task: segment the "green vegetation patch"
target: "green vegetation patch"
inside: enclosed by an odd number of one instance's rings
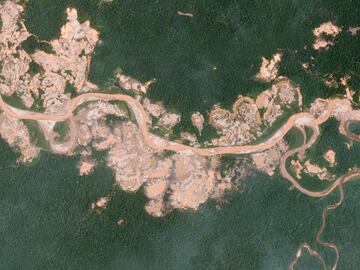
[[[54,131],[58,134],[57,139],[62,142],[66,137],[69,131],[69,127],[70,125],[69,121],[60,121],[62,122],[57,122],[54,127]]]
[[[349,131],[357,135],[360,135],[360,122],[353,122],[351,123],[350,123],[349,127]]]
[[[42,100],[40,96],[33,96],[34,100],[34,102],[31,108],[29,108],[33,111],[40,112],[44,112],[45,110],[45,109],[42,104]]]
[[[10,96],[2,95],[2,100],[3,98],[4,102],[11,106],[16,108],[21,109],[27,110],[26,106],[24,105],[19,96],[15,95]]]
[[[70,93],[72,99],[73,98],[77,96],[77,92],[76,89],[71,83],[67,82],[66,81],[65,93]]]
[[[18,95],[15,94],[11,96],[2,95],[2,100],[3,98],[4,102],[8,104],[8,105],[18,109],[25,110],[29,111],[42,112],[44,111],[44,107],[42,105],[42,101],[40,97],[38,96],[33,96],[34,100],[34,102],[30,109],[25,106],[21,99]]]
[[[284,137],[285,139],[288,143],[289,149],[293,149],[299,147],[303,144],[304,140],[302,132],[297,128],[292,128]]]
[[[41,66],[36,63],[37,62],[32,61],[29,65],[29,72],[28,70],[29,75],[33,76],[38,73],[41,73],[43,70]]]
[[[205,123],[201,135],[199,139],[199,143],[203,145],[206,142],[212,140],[210,139],[219,138],[220,136],[220,134],[218,134],[215,128],[210,125],[209,125]]]
[[[26,126],[27,127],[30,134],[31,142],[40,148],[44,150],[50,150],[50,145],[38,124],[37,121],[33,120],[23,120],[23,122]]]

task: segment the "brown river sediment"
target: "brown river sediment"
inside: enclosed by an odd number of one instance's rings
[[[282,176],[293,184],[293,186],[301,192],[312,197],[323,197],[329,195],[338,187],[340,191],[340,200],[336,203],[328,206],[323,209],[322,218],[322,224],[316,236],[316,240],[320,245],[334,250],[336,255],[335,263],[331,269],[336,270],[340,256],[339,249],[336,244],[321,240],[321,236],[325,228],[328,210],[333,210],[340,207],[344,199],[344,193],[343,184],[360,177],[360,169],[355,169],[350,171],[337,179],[328,187],[321,191],[314,191],[308,190],[300,185],[290,174],[287,170],[286,165],[287,159],[297,153],[302,153],[313,145],[320,134],[319,127],[322,123],[326,122],[331,116],[335,116],[340,122],[339,132],[353,140],[358,140],[360,137],[350,132],[348,127],[351,122],[360,121],[360,113],[352,108],[349,103],[341,99],[336,99],[326,100],[327,104],[322,114],[317,119],[311,113],[301,112],[290,116],[286,123],[275,132],[270,138],[263,142],[252,145],[217,147],[202,148],[189,146],[158,137],[149,132],[148,127],[148,116],[140,102],[129,96],[121,94],[87,93],[78,96],[72,99],[67,107],[66,113],[62,114],[46,114],[21,110],[13,108],[4,102],[0,96],[0,107],[9,116],[22,120],[26,119],[40,121],[56,121],[72,120],[74,116],[73,113],[77,106],[83,102],[91,100],[117,100],[126,102],[134,113],[138,127],[147,146],[157,151],[168,150],[177,152],[187,150],[203,156],[212,156],[226,154],[245,154],[261,152],[272,147],[281,140],[287,134],[289,130],[295,127],[300,129],[304,138],[302,145],[285,153],[281,159],[280,166],[280,172]],[[317,258],[325,270],[328,269],[323,258],[316,250],[312,249],[308,243],[304,243],[299,248],[294,259],[289,266],[290,270],[294,269],[297,262],[302,255],[304,249],[308,250],[309,254]],[[311,128],[313,132],[309,139],[306,138],[306,134],[303,129],[305,126]]]
[[[303,151],[312,146],[320,134],[319,130],[319,126],[326,121],[335,113],[337,113],[336,117],[340,120],[340,127],[347,126],[343,124],[351,121],[360,121],[360,112],[353,109],[348,103],[341,99],[331,99],[326,101],[327,105],[322,114],[317,119],[309,113],[301,112],[290,116],[286,123],[275,132],[270,138],[263,142],[251,145],[213,147],[205,148],[193,147],[161,138],[156,136],[149,132],[147,122],[148,124],[147,115],[141,103],[130,96],[121,94],[89,93],[85,93],[74,98],[70,101],[65,114],[47,114],[14,109],[5,103],[0,96],[0,108],[8,115],[19,120],[54,121],[63,121],[73,118],[73,112],[79,104],[86,101],[93,100],[117,100],[126,102],[134,113],[135,117],[143,138],[148,147],[158,151],[167,150],[178,152],[177,151],[188,150],[202,156],[211,156],[227,154],[245,154],[261,152],[272,147],[281,140],[288,132],[291,128],[307,126],[312,129],[313,133],[308,142],[297,148],[289,151],[283,156],[280,169],[281,174],[295,186],[300,191],[308,196],[317,197],[322,197],[331,193],[342,181],[345,183],[360,175],[360,171],[356,170],[352,171],[336,180],[331,186],[322,191],[314,192],[304,189],[287,171],[285,165],[287,158],[295,154]],[[346,128],[344,134],[350,138],[355,136]]]
[[[111,101],[116,100],[126,102],[135,117],[137,128],[129,124],[123,127],[128,140],[136,137],[134,144],[138,152],[128,152],[120,147],[116,148],[111,146],[115,139],[111,136],[106,140],[98,144],[98,148],[107,147],[118,151],[116,158],[112,155],[113,166],[124,163],[121,157],[125,154],[138,156],[139,152],[145,154],[142,167],[147,165],[146,178],[155,178],[146,184],[145,192],[151,200],[147,207],[155,214],[161,213],[163,195],[168,187],[168,183],[164,179],[174,161],[168,160],[151,173],[149,173],[156,160],[145,153],[150,147],[153,154],[165,150],[186,153],[182,156],[176,154],[174,158],[176,164],[174,171],[184,186],[172,186],[172,195],[176,208],[196,208],[207,199],[207,195],[214,185],[215,171],[203,169],[209,165],[204,158],[191,160],[186,154],[195,154],[208,157],[229,154],[261,154],[280,143],[291,129],[298,128],[303,136],[302,146],[286,151],[281,152],[280,173],[287,180],[299,191],[311,197],[325,197],[339,187],[340,199],[337,203],[324,207],[322,214],[322,224],[316,236],[317,243],[336,252],[336,260],[331,269],[337,269],[340,256],[338,247],[333,243],[322,241],[321,236],[325,229],[328,212],[340,207],[345,197],[343,184],[360,177],[360,169],[353,169],[332,182],[330,186],[320,191],[312,191],[305,188],[287,171],[286,163],[289,158],[296,154],[304,156],[305,151],[314,145],[320,134],[320,126],[331,117],[335,117],[340,123],[339,132],[351,140],[360,141],[360,137],[349,130],[350,123],[360,121],[360,111],[352,108],[349,100],[338,98],[318,101],[323,103],[324,107],[318,107],[318,113],[301,112],[293,115],[268,139],[254,144],[248,144],[251,140],[247,140],[213,144],[207,148],[195,147],[176,142],[157,136],[150,132],[151,120],[147,111],[138,100],[124,94],[82,93],[99,90],[97,86],[87,81],[91,55],[100,35],[90,27],[90,21],[80,24],[77,20],[77,11],[71,8],[67,9],[67,23],[62,27],[60,38],[48,43],[53,47],[55,55],[39,51],[30,56],[21,49],[16,58],[12,50],[17,51],[19,45],[31,35],[21,21],[18,26],[16,22],[25,8],[6,0],[2,6],[3,33],[1,37],[6,65],[2,70],[2,74],[11,84],[2,84],[2,94],[10,95],[16,92],[20,95],[24,104],[29,109],[34,102],[30,90],[38,96],[40,84],[39,73],[32,78],[26,75],[31,59],[43,67],[46,73],[42,83],[49,91],[44,95],[45,113],[22,110],[10,106],[4,102],[0,94],[0,107],[4,113],[4,117],[13,119],[23,131],[27,131],[18,120],[36,120],[50,144],[53,153],[65,154],[75,147],[80,128],[75,124],[78,116],[74,112],[77,107],[86,101]],[[264,59],[256,79],[269,82],[278,78],[278,65],[281,59],[281,54],[275,54],[271,60]],[[312,32],[316,38],[315,49],[325,49],[333,45],[333,41],[326,42],[322,37],[323,32],[334,38],[342,30],[329,22],[321,25]],[[267,109],[263,118],[270,124],[281,114],[282,110],[270,97],[271,92],[267,91],[256,102]],[[117,74],[118,83],[125,89],[146,93],[152,81],[143,84],[131,77]],[[294,259],[288,267],[293,270],[304,250],[318,259],[324,269],[328,269],[324,258],[306,242],[299,247]],[[64,120],[69,121],[68,141],[60,143],[56,139],[56,134],[53,129],[55,124]],[[276,83],[275,91],[286,106],[291,105],[295,96],[281,87],[285,81],[281,80]],[[134,192],[145,181],[143,176],[135,179],[120,179],[123,188]],[[85,174],[91,171],[95,163],[87,156],[80,165],[80,172]],[[66,80],[76,87],[78,96],[72,99],[64,93]],[[247,114],[257,120],[259,113],[252,99],[245,102],[256,108]],[[105,197],[94,203],[94,207],[106,207],[107,198]],[[199,115],[195,125],[201,134],[204,120]],[[300,88],[296,88],[299,108],[303,105]],[[165,125],[180,122],[180,117],[174,116],[176,121],[159,121]],[[202,167],[199,173],[190,179],[188,175],[198,167]],[[17,87],[18,81],[25,85],[37,86],[24,89]],[[233,114],[241,114],[241,108],[234,105]],[[313,131],[309,139],[303,127],[309,128]],[[31,148],[32,158],[39,152],[38,148]],[[14,141],[12,132],[7,132],[7,136]],[[240,97],[236,103],[245,101],[245,97]],[[13,61],[19,69],[11,69]],[[3,128],[6,132],[10,130],[9,125]],[[22,144],[27,146],[31,140],[29,139]],[[179,12],[179,14],[187,16],[192,14]],[[221,109],[218,111],[230,114],[230,112]],[[23,132],[15,135],[26,137]],[[51,104],[55,96],[57,103]],[[63,77],[59,76],[58,71],[62,71]],[[253,125],[252,131],[256,130],[257,125]],[[71,71],[71,76],[64,71]],[[230,126],[237,127],[230,121]],[[7,44],[13,44],[10,49]],[[200,189],[202,192],[192,192]],[[216,157],[212,162],[217,163]],[[271,102],[271,106],[264,105]],[[279,111],[273,110],[279,107]]]

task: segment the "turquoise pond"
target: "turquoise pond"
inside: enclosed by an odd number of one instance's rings
[[[31,165],[16,165],[17,156],[4,141],[0,141],[0,210],[0,270],[61,270],[65,269],[110,270],[156,269],[164,270],[201,269],[280,270],[287,269],[299,245],[304,242],[310,243],[324,255],[329,267],[334,261],[334,253],[317,245],[314,239],[321,222],[321,212],[324,206],[339,199],[337,192],[325,199],[311,199],[295,190],[278,175],[270,177],[254,172],[242,182],[242,191],[234,191],[226,196],[226,202],[219,211],[213,201],[206,203],[197,211],[175,211],[164,218],[151,218],[143,210],[146,200],[141,191],[134,194],[123,192],[115,186],[113,172],[101,162],[92,175],[80,177],[76,168],[79,157],[64,157],[42,152],[39,159]],[[345,31],[338,36],[335,46],[326,52],[319,53],[311,50],[313,27],[330,20],[344,28],[360,25],[360,5],[359,1],[243,0],[216,1],[212,0],[166,1],[114,0],[111,4],[95,0],[28,0],[25,16],[28,30],[43,39],[49,40],[58,36],[60,27],[65,21],[65,9],[69,6],[77,8],[82,21],[88,19],[101,34],[101,42],[96,49],[91,66],[90,80],[102,86],[111,79],[116,68],[122,68],[125,73],[144,81],[157,78],[149,94],[151,99],[164,102],[168,107],[181,113],[184,119],[182,125],[187,126],[191,111],[207,112],[217,102],[228,108],[239,94],[253,96],[270,86],[250,79],[258,72],[262,56],[270,57],[278,50],[285,55],[279,71],[301,86],[306,105],[316,97],[335,96],[340,89],[332,89],[325,86],[319,75],[331,72],[337,78],[349,73],[353,76],[350,83],[356,90],[360,89],[360,35],[353,37]],[[337,243],[342,254],[338,270],[356,270],[360,268],[360,203],[360,182],[346,185],[347,198],[342,208],[331,212],[323,238]],[[322,128],[323,135],[317,146],[310,154],[316,160],[329,145],[337,148],[342,161],[336,171],[342,173],[349,167],[359,165],[357,143],[348,157],[344,147],[344,138],[334,133],[337,123],[331,122]],[[108,193],[110,197],[109,207],[100,213],[90,211],[90,204]],[[305,256],[298,262],[303,270],[321,269],[321,265],[313,258]],[[194,13],[194,18],[177,16],[177,11]],[[301,63],[309,61],[313,64],[306,73],[301,67]],[[122,227],[115,223],[120,219],[125,219]],[[41,45],[29,44],[29,50]]]

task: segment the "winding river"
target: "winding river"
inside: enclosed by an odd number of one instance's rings
[[[328,120],[332,115],[336,115],[340,123],[339,132],[351,139],[360,140],[360,136],[353,133],[349,130],[348,122],[360,121],[360,111],[354,110],[346,100],[335,98],[337,99],[324,100],[327,104],[321,115],[316,118],[311,114],[306,112],[300,112],[289,117],[285,124],[281,127],[267,140],[258,144],[238,146],[216,147],[203,148],[193,147],[161,138],[150,133],[147,125],[148,121],[148,116],[140,102],[130,96],[122,94],[86,93],[73,98],[69,103],[66,113],[62,114],[47,114],[16,109],[13,108],[4,102],[0,96],[0,107],[7,115],[20,120],[53,121],[62,121],[72,119],[74,110],[82,103],[87,101],[102,100],[110,101],[115,100],[126,102],[133,112],[145,143],[151,148],[157,151],[167,150],[176,152],[187,150],[202,156],[210,156],[228,154],[248,154],[265,151],[281,141],[286,134],[294,127],[302,129],[305,125],[314,131],[311,137],[307,142],[305,133],[303,131],[304,143],[300,146],[285,153],[281,160],[280,171],[283,177],[289,181],[301,192],[312,197],[323,197],[329,194],[340,185],[356,178],[360,176],[360,170],[353,170],[335,180],[331,185],[322,191],[314,192],[304,188],[287,172],[286,165],[286,160],[290,157],[311,147],[315,142],[320,134],[319,130],[319,126]]]

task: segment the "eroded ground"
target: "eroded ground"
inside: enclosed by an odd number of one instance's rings
[[[98,41],[99,34],[90,27],[90,22],[79,23],[76,9],[67,8],[67,23],[62,27],[59,39],[49,42],[53,50],[52,54],[39,50],[29,56],[21,47],[21,43],[31,36],[21,19],[23,7],[11,1],[7,1],[1,5],[1,16],[3,23],[1,35],[1,59],[4,64],[2,68],[1,94],[6,96],[19,95],[27,109],[31,107],[35,99],[40,97],[43,113],[33,112],[9,106],[2,101],[1,136],[22,153],[22,162],[31,162],[39,153],[39,147],[31,143],[30,134],[21,119],[36,120],[40,131],[48,142],[51,152],[68,155],[80,154],[79,174],[84,175],[91,173],[97,163],[92,154],[92,150],[107,151],[107,165],[114,170],[116,183],[126,191],[134,192],[144,186],[149,202],[145,209],[152,215],[161,216],[175,208],[186,209],[196,209],[209,198],[233,188],[231,182],[221,175],[220,154],[250,154],[255,167],[270,175],[274,174],[289,147],[283,137],[291,128],[309,126],[317,133],[319,121],[326,121],[328,117],[335,116],[341,122],[352,120],[358,117],[346,100],[317,100],[312,104],[308,113],[300,113],[303,109],[300,86],[294,84],[287,78],[278,75],[278,67],[283,55],[276,53],[270,61],[264,58],[256,79],[273,83],[270,88],[266,89],[255,98],[240,96],[235,100],[231,112],[216,104],[206,117],[197,111],[192,114],[191,120],[198,133],[182,132],[179,141],[168,141],[174,127],[181,121],[181,116],[173,112],[168,112],[162,104],[151,102],[145,95],[154,80],[144,83],[120,73],[116,75],[119,87],[136,96],[135,98],[121,94],[83,93],[98,90],[98,87],[87,80],[87,73],[94,47]],[[327,170],[305,160],[291,160],[298,180],[304,172],[316,176],[322,179],[334,179]],[[266,141],[256,144],[273,124],[290,108],[300,112],[293,116]],[[204,143],[209,148],[202,148],[198,140],[206,123],[216,129],[219,136]],[[323,33],[334,35],[341,31],[329,22],[314,30],[315,37],[321,37]],[[30,62],[35,62],[41,67],[41,71],[33,75],[28,74]],[[67,83],[74,87],[79,96],[72,99],[65,91]],[[62,136],[56,126],[60,120],[67,129]],[[330,166],[334,165],[334,154],[330,151],[326,154]],[[160,136],[149,133],[149,129],[160,130],[164,133]],[[347,133],[346,126],[342,125],[341,133]],[[108,120],[110,116],[115,119],[110,125]],[[17,139],[12,138],[15,132]]]
[[[114,172],[116,184],[125,191],[135,192],[142,188],[148,199],[145,209],[149,214],[157,217],[165,215],[174,209],[197,209],[210,198],[220,200],[227,191],[238,187],[239,176],[244,178],[252,166],[271,176],[277,171],[296,188],[309,196],[318,197],[326,196],[346,182],[354,179],[360,175],[358,168],[351,168],[345,176],[331,175],[327,169],[336,165],[336,153],[330,148],[324,154],[328,167],[323,167],[306,159],[306,152],[316,141],[320,134],[320,126],[331,117],[340,122],[339,132],[351,140],[360,141],[360,136],[349,131],[349,124],[360,121],[360,111],[353,108],[352,90],[347,84],[345,76],[341,82],[346,88],[344,96],[331,99],[316,99],[308,108],[303,105],[300,87],[278,73],[283,54],[275,53],[270,60],[263,58],[259,73],[253,78],[272,85],[255,97],[238,96],[230,111],[216,104],[207,115],[192,111],[191,120],[197,133],[182,132],[178,140],[170,140],[175,128],[182,120],[181,115],[168,111],[162,103],[154,103],[145,96],[155,79],[143,83],[120,72],[116,76],[117,83],[114,87],[121,88],[129,94],[108,94],[88,80],[88,72],[92,54],[99,39],[99,33],[92,28],[89,21],[79,23],[76,9],[66,9],[67,22],[61,29],[60,37],[50,42],[52,53],[39,50],[30,56],[20,45],[32,35],[28,32],[22,20],[23,7],[15,1],[5,1],[0,6],[2,26],[0,36],[0,60],[2,64],[0,72],[0,94],[4,97],[19,97],[24,108],[9,105],[0,97],[0,136],[21,153],[20,162],[31,162],[38,156],[42,147],[32,139],[30,129],[35,129],[41,134],[53,153],[64,155],[80,155],[81,159],[78,165],[80,175],[90,174],[98,163],[93,152],[104,150],[107,164]],[[314,50],[325,50],[334,45],[335,39],[342,29],[328,21],[314,30]],[[306,190],[301,184],[303,174],[313,175],[319,179],[332,182],[327,188],[321,191]],[[244,157],[252,163],[236,162],[233,168],[223,168],[221,158],[227,154],[248,155]],[[304,142],[298,147],[291,149],[284,137],[292,129],[300,130]],[[217,130],[218,136],[202,143],[198,141],[206,124]],[[110,198],[104,196],[90,206],[94,210],[105,208]],[[40,72],[31,75],[29,69],[31,62],[40,66]],[[270,130],[285,116],[288,120],[269,134]],[[33,108],[35,101],[40,101],[41,110],[36,112]],[[70,85],[75,91],[75,98],[65,90]],[[351,35],[356,35],[358,28],[350,28]],[[28,126],[26,121],[34,121],[36,125]],[[312,131],[310,135],[305,132],[305,127]],[[293,157],[290,163],[287,167],[287,160]],[[286,115],[290,110],[292,114]]]

